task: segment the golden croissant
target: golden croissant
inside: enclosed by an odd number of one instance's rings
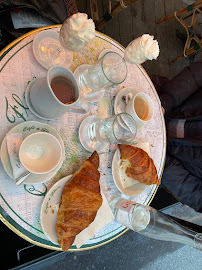
[[[56,230],[58,238],[58,242],[62,249],[65,251],[69,249],[73,243],[77,234],[78,234],[92,223],[96,216],[97,212],[100,207],[102,203],[102,197],[100,193],[100,187],[99,182],[100,174],[98,170],[99,162],[99,155],[95,151],[90,158],[85,161],[81,167],[72,177],[66,184],[63,191],[60,201],[58,213],[57,217]]]
[[[156,184],[159,185],[160,183],[157,173],[156,168],[153,161],[144,150],[140,149],[140,148],[129,145],[119,145],[119,149],[121,154],[121,160],[126,160],[128,165],[126,170],[125,172],[127,176],[139,181],[141,183],[148,185]]]

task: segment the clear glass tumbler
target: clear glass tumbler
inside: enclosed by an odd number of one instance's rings
[[[88,67],[77,76],[77,80],[78,84],[82,91],[83,95],[83,97],[90,101],[91,101],[91,96],[92,98],[94,93],[102,89],[104,89],[113,85],[117,85],[122,83],[126,78],[127,74],[127,68],[125,60],[117,53],[115,52],[108,52],[91,66]]]
[[[88,135],[91,140],[93,141],[104,142],[114,144],[129,144],[133,142],[135,138],[136,134],[136,125],[134,120],[131,115],[130,115],[126,113],[121,113],[105,119],[101,119],[96,121],[89,125],[88,131]]]
[[[132,144],[135,140],[137,129],[135,121],[132,116],[126,113],[121,113],[102,120],[99,116],[89,116],[82,122],[80,126],[79,133],[80,141],[86,150],[93,152],[95,150],[100,153],[104,149],[107,144]]]

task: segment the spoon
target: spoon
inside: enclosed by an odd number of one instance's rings
[[[30,171],[27,171],[24,173],[16,179],[15,183],[17,186],[23,183],[24,181],[31,173]]]

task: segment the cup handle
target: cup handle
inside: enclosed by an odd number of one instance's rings
[[[125,101],[127,105],[128,103],[132,98],[132,96],[133,98],[132,93],[129,93],[125,95]]]
[[[69,112],[79,113],[81,114],[85,114],[89,112],[89,105],[87,101],[79,99],[74,106],[75,107],[71,107],[69,110]]]

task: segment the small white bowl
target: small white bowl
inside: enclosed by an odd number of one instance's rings
[[[27,170],[33,173],[38,174],[42,174],[47,173],[51,171],[55,168],[56,168],[60,161],[62,157],[62,148],[60,142],[52,135],[48,133],[44,132],[38,132],[32,134],[25,138],[25,139],[22,143],[19,150],[19,157],[22,164]]]

